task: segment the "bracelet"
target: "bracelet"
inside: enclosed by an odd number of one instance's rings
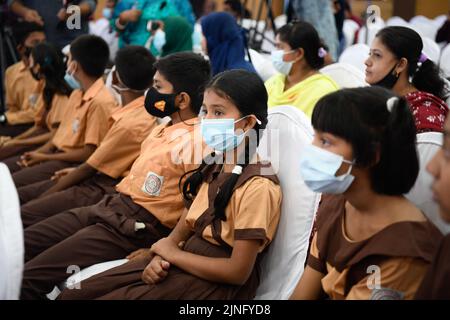
[[[127,25],[128,24],[122,25],[120,22],[120,18],[117,18],[115,22],[116,27],[121,30],[125,29]]]

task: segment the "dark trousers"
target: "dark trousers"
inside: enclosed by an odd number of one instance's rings
[[[97,205],[79,208],[56,215],[40,222],[30,227],[25,230],[25,263],[21,295],[21,299],[43,299],[54,287],[70,276],[70,272],[75,268],[81,269],[97,263],[123,258],[131,252],[140,248],[149,247],[155,242],[170,233],[170,229],[164,226],[149,212],[133,202],[130,197],[120,194],[106,196]],[[145,223],[145,229],[135,230],[136,221]]]
[[[35,165],[31,167],[23,168],[12,175],[13,180],[17,188],[33,184],[34,183],[39,182],[50,179],[56,171],[60,170],[65,168],[74,166],[79,164],[63,161],[55,160],[51,160]]]
[[[26,131],[34,125],[35,124],[31,123],[29,124],[9,125],[10,124],[3,125],[5,126],[0,125],[0,136],[8,136],[13,137],[17,136]]]
[[[22,221],[25,228],[48,218],[54,215],[76,208],[94,205],[100,201],[107,194],[116,194],[115,187],[120,181],[120,179],[114,179],[102,174],[98,174],[79,184],[58,192],[42,197],[35,198],[28,202],[21,202],[24,203],[21,208]],[[20,188],[19,193],[22,201],[24,201],[32,197],[36,191],[42,189],[41,183],[34,184]]]

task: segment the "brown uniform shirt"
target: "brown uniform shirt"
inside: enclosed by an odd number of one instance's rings
[[[139,155],[141,144],[151,131],[157,124],[156,118],[148,114],[144,106],[145,97],[141,96],[122,108],[116,109],[111,116],[110,121],[113,123],[100,145],[86,162],[92,167],[105,174],[113,178],[117,178],[121,176],[125,176],[130,167]]]
[[[220,220],[220,238],[232,248],[236,240],[261,240],[260,253],[270,243],[273,238],[280,218],[282,194],[280,186],[267,178],[260,176],[254,176],[248,180],[234,191],[227,206],[225,211],[226,217],[225,221]],[[189,209],[186,219],[186,224],[191,230],[195,230],[195,225],[198,220],[205,212],[209,208],[211,201],[209,193],[211,179],[203,183]],[[212,225],[210,224],[202,231],[202,238],[216,245],[220,245],[213,236]],[[229,178],[230,174],[222,174],[224,179],[217,178],[220,185]]]
[[[100,78],[83,94],[81,90],[74,90],[69,99],[63,119],[53,139],[53,143],[58,149],[66,152],[69,151],[82,148],[88,144],[99,146],[107,132],[110,124],[108,120],[113,110],[117,105],[116,101],[105,86],[102,78]]]
[[[179,189],[179,180],[186,172],[198,168],[202,159],[203,141],[199,131],[199,119],[195,118],[174,125],[168,124],[162,124],[156,127],[142,144],[140,155],[133,164],[128,175],[117,185],[117,191],[131,197],[134,202],[147,210],[157,218],[165,227],[174,228],[185,208],[184,200]],[[197,124],[194,126],[188,124]]]
[[[345,199],[341,196],[324,195],[317,216],[317,232],[313,239],[307,263],[310,267],[324,274],[322,281],[322,287],[325,293],[332,299],[412,299],[423,278],[442,235],[431,222],[399,222],[388,226],[368,239],[361,241],[351,241],[345,233]]]
[[[36,104],[38,98],[41,94],[43,89],[43,81],[36,81],[32,76],[29,70],[21,60],[7,69],[5,73],[6,110],[6,114],[9,124],[13,125],[29,123],[33,123],[35,115],[37,111]]]
[[[450,300],[450,233],[441,242],[438,250],[433,260],[432,264],[428,270],[418,291],[414,299],[422,300],[426,299],[441,300]]]
[[[67,111],[67,104],[69,100],[68,96],[60,94],[54,94],[49,110],[46,109],[42,93],[38,99],[37,106],[38,104],[37,110],[38,110],[35,116],[35,125],[37,126],[46,128],[51,131],[57,129]]]

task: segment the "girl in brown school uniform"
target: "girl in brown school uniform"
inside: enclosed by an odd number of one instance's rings
[[[0,146],[0,159],[7,163],[10,168],[15,165],[19,157],[14,157],[22,154],[23,152],[32,150],[45,143],[51,139],[59,125],[65,112],[65,107],[72,90],[64,80],[65,70],[65,66],[61,55],[54,46],[49,43],[39,43],[32,50],[29,59],[30,64],[29,71],[35,80],[41,82],[40,86],[43,87],[37,100],[36,105],[37,109],[34,126]]]
[[[447,234],[440,244],[438,251],[434,257],[433,262],[426,275],[414,299],[441,299],[450,300],[450,234]],[[434,181],[432,185],[435,201],[439,203],[441,217],[450,224],[450,117],[447,117],[444,127],[444,139],[442,148],[436,154],[432,160],[428,163],[427,170],[434,176]]]
[[[81,290],[65,290],[62,295],[62,299],[249,299],[254,297],[258,283],[258,262],[274,235],[279,220],[281,201],[281,190],[276,177],[269,167],[256,161],[256,144],[247,139],[256,131],[257,141],[267,122],[267,94],[262,81],[255,74],[242,70],[233,70],[218,74],[211,82],[205,92],[203,108],[205,113],[201,126],[202,135],[205,142],[216,151],[184,182],[182,190],[185,199],[191,203],[170,235],[155,243],[147,253],[140,255],[124,265],[90,278],[81,284]]]
[[[442,235],[423,213],[403,196],[414,185],[419,168],[415,145],[415,127],[412,115],[404,98],[393,97],[391,92],[379,87],[348,89],[327,95],[319,101],[314,110],[312,120],[315,133],[312,145],[306,149],[300,161],[301,171],[305,182],[312,190],[323,193],[322,201],[317,214],[317,231],[313,238],[306,268],[290,299],[318,299],[325,296],[331,299],[409,299],[413,298],[428,267]]]

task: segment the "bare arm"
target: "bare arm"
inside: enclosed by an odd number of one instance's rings
[[[321,273],[308,266],[306,266],[302,276],[299,281],[293,293],[290,298],[290,300],[316,300],[320,298],[322,294],[322,286],[321,281],[324,276],[325,275]]]
[[[51,132],[47,132],[40,135],[28,138],[24,138],[17,140],[13,140],[8,144],[15,145],[21,145],[25,146],[32,145],[37,145],[42,144],[47,142],[52,139],[53,134]]]
[[[93,176],[96,172],[98,171],[85,162],[72,171],[68,174],[60,178],[57,183],[43,194],[42,197],[59,191],[64,190],[81,182]]]
[[[14,0],[10,6],[11,11],[25,20],[29,22],[35,22],[39,24],[39,25],[43,25],[44,24],[42,19],[38,12],[23,5],[20,1],[16,0]]]

